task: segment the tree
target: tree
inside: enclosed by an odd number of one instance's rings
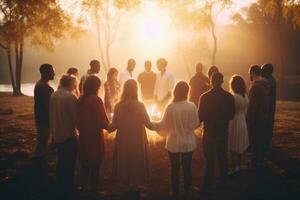
[[[100,55],[100,61],[106,72],[110,66],[111,68],[111,60],[110,49],[118,33],[121,20],[125,17],[126,11],[140,4],[140,0],[83,0],[83,9],[87,9],[87,10],[91,11],[91,15],[95,22],[96,27],[97,41],[99,51]]]
[[[198,10],[196,10],[198,14],[198,17],[199,21],[198,21],[200,28],[205,28],[206,26],[209,30],[213,40],[213,48],[211,62],[212,65],[215,65],[217,52],[218,46],[218,39],[216,34],[217,18],[220,13],[227,7],[231,4],[231,0],[205,0],[203,4],[205,4]]]
[[[29,0],[2,0],[0,3],[0,39],[1,47],[6,50],[10,75],[11,82],[13,89],[13,95],[22,95],[21,88],[21,83],[23,62],[24,46],[29,42],[34,45],[38,45],[52,50],[54,46],[53,41],[56,39],[63,37],[65,32],[70,29],[71,25],[70,17],[62,10],[56,0],[45,0],[41,1]],[[15,59],[13,63],[13,55]]]
[[[300,26],[300,0],[259,0],[259,1],[250,5],[246,12],[247,16],[246,23],[260,24],[266,27],[265,30],[271,30],[275,37],[273,40],[278,42],[274,44],[276,45],[278,62],[277,63],[278,70],[279,90],[279,95],[283,97],[284,80],[285,72],[284,68],[287,64],[286,55],[285,51],[286,51],[284,40],[284,33],[288,26],[290,26],[296,29]],[[273,41],[271,46],[274,46]]]

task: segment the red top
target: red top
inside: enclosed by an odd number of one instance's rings
[[[103,133],[103,129],[107,129],[109,122],[105,110],[102,100],[97,95],[94,95],[83,98],[82,96],[79,100],[78,126],[79,132],[79,151],[80,159],[83,164],[89,165],[93,165],[100,164],[105,152],[105,143]]]

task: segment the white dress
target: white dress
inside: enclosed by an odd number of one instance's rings
[[[248,148],[249,144],[249,140],[246,121],[246,114],[249,102],[249,100],[247,96],[243,97],[242,95],[238,94],[234,94],[235,106],[235,114],[234,119],[230,121],[229,126],[229,132],[228,145],[229,151],[239,153],[243,153]]]

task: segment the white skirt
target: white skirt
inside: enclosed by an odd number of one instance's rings
[[[235,115],[234,119],[230,121],[229,128],[228,146],[229,150],[230,151],[238,153],[244,153],[247,148],[248,148],[249,144],[249,139],[248,134],[246,121],[245,116],[244,114],[239,114]]]

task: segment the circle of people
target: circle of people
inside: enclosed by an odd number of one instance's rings
[[[180,81],[175,84],[175,78],[167,68],[168,62],[163,58],[159,58],[156,63],[159,73],[155,74],[151,69],[152,65],[150,60],[145,62],[145,71],[138,75],[137,82],[133,77],[133,73],[136,63],[134,59],[129,59],[127,67],[120,75],[118,81],[118,69],[110,68],[107,74],[107,80],[104,84],[104,103],[98,95],[101,86],[101,82],[97,75],[100,71],[100,62],[96,60],[90,61],[90,68],[77,85],[78,69],[71,68],[61,77],[58,89],[55,92],[48,82],[54,79],[55,74],[52,65],[43,63],[40,67],[41,79],[36,83],[34,91],[35,109],[35,117],[37,132],[37,143],[34,155],[38,158],[45,158],[50,132],[57,150],[57,174],[58,182],[65,193],[74,190],[74,181],[75,165],[78,155],[80,163],[80,184],[83,191],[87,193],[93,194],[98,190],[99,170],[105,154],[105,138],[103,132],[104,128],[110,133],[116,131],[113,159],[113,176],[130,191],[135,191],[149,179],[149,147],[145,127],[156,132],[167,139],[165,146],[169,156],[171,169],[171,191],[173,196],[179,195],[179,171],[182,164],[184,180],[184,195],[189,195],[192,182],[192,156],[197,147],[197,138],[194,131],[203,123],[203,135],[202,139],[205,162],[205,172],[202,189],[203,192],[211,192],[213,188],[213,178],[216,159],[219,164],[219,179],[218,188],[225,188],[228,174],[238,172],[244,167],[244,155],[249,148],[252,153],[251,166],[256,170],[260,170],[272,139],[276,99],[276,82],[272,75],[273,69],[273,64],[255,65],[251,66],[249,70],[251,85],[248,91],[243,77],[234,74],[229,81],[230,93],[222,89],[223,76],[216,66],[212,66],[208,71],[208,78],[202,71],[202,64],[196,64],[196,74],[191,78],[190,82]],[[154,102],[164,114],[161,120],[151,121],[144,104]],[[143,104],[138,98],[139,86],[142,94]],[[231,167],[228,167],[228,153],[230,158]]]

